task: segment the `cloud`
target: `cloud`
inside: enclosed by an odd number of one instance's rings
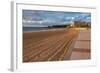
[[[52,20],[54,21],[50,20],[43,20],[39,21],[29,20],[23,20],[23,26],[26,27],[46,27],[54,25],[66,25],[64,24],[68,25],[66,24],[72,24],[71,20],[70,22],[66,21],[58,21]]]
[[[23,10],[23,16],[22,23],[23,21],[23,26],[33,26],[37,27],[35,26],[40,27],[45,27],[55,25],[61,25],[74,23],[72,22],[78,20],[81,21],[91,22],[91,14],[89,13],[75,12],[67,12],[53,11],[48,11],[34,10]]]

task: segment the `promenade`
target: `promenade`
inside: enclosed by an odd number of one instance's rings
[[[91,58],[91,30],[89,29],[79,29],[79,33],[75,43],[73,51],[72,50],[71,60],[76,60],[89,59]]]

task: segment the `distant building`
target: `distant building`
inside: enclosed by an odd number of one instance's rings
[[[86,27],[90,28],[91,27],[91,23],[90,22],[78,21],[74,21],[74,27]]]

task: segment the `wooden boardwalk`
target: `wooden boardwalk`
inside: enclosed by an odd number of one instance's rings
[[[60,29],[47,31],[33,32],[23,33],[23,62],[32,62],[47,61],[57,61],[67,59],[69,59],[71,54],[71,51],[72,47],[70,50],[70,47],[74,40],[72,39],[75,39],[78,33],[78,31],[72,28],[68,29],[64,28],[65,29]]]

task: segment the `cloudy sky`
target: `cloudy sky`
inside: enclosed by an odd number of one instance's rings
[[[75,12],[67,12],[53,11],[49,11],[35,10],[23,10],[22,16],[23,14],[22,19],[24,28],[25,27],[45,27],[55,25],[62,25],[70,23],[73,23],[73,21],[78,21],[76,20],[80,21],[91,22],[91,14],[89,13]]]

